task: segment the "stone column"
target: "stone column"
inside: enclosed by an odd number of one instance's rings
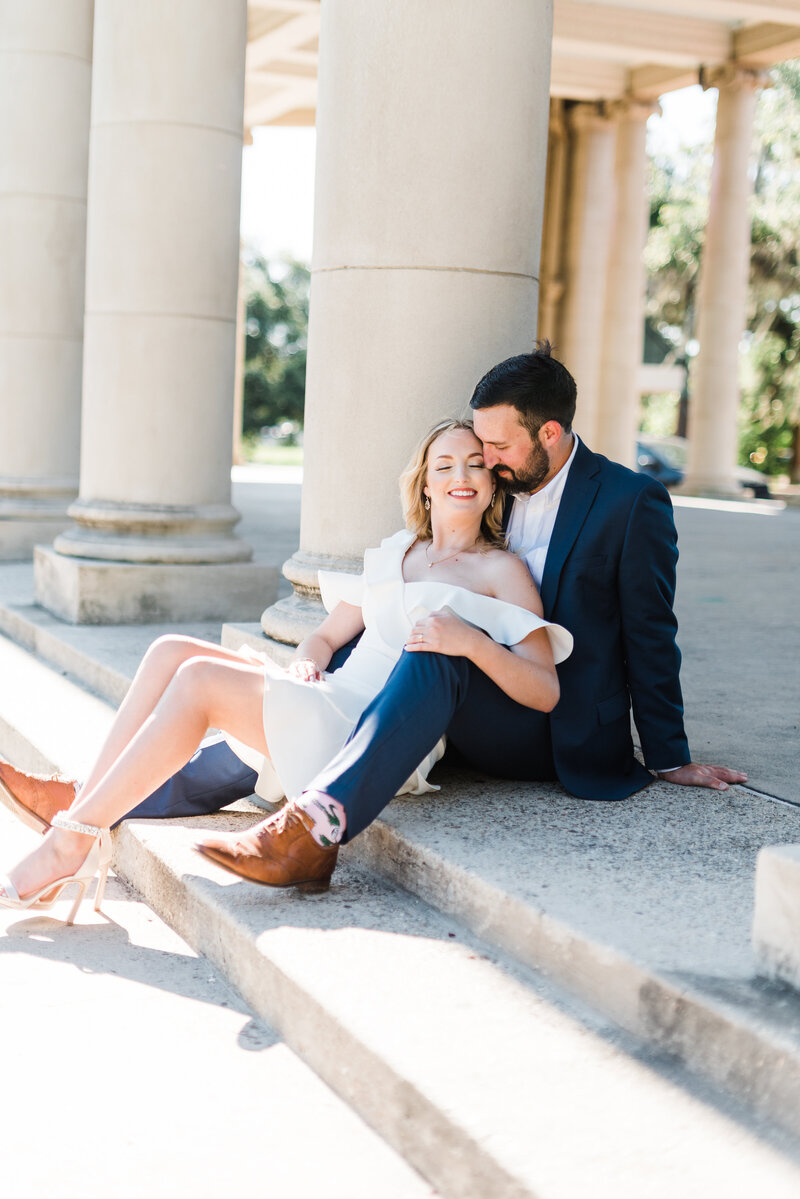
[[[735,480],[739,394],[739,344],[746,322],[751,237],[749,203],[752,187],[748,172],[755,104],[755,89],[763,82],[759,74],[729,66],[706,80],[719,88],[710,201],[698,294],[698,339],[700,347],[691,378],[689,417],[689,453],[686,474],[681,491],[712,496],[736,496],[742,493]]]
[[[239,517],[230,500],[246,14],[246,0],[136,0],[96,0],[88,210],[82,450],[79,499],[69,508],[76,525],[56,539],[53,550],[36,550],[36,600],[62,618],[81,623],[256,617],[272,587],[269,570],[249,564],[251,549],[231,533]]]
[[[304,479],[300,550],[283,568],[296,594],[265,612],[261,622],[267,634],[281,642],[295,642],[321,613],[314,602],[318,566],[358,567],[363,550],[402,525],[397,479],[414,444],[436,419],[465,411],[476,381],[496,361],[531,348],[535,338],[548,116],[552,4],[525,0],[471,0],[468,19],[459,20],[453,7],[421,0],[325,0],[321,13],[315,224],[307,384]]]
[[[599,375],[602,349],[603,317],[614,199],[614,169],[616,125],[603,106],[591,103],[578,103],[570,110],[568,118],[572,135],[572,155],[569,188],[569,207],[566,254],[566,287],[561,332],[561,357],[576,379],[578,394],[576,430],[593,449],[598,435]]]
[[[235,466],[244,463],[243,442],[244,386],[246,347],[247,299],[246,267],[242,258],[242,249],[240,245],[240,256],[238,272],[238,288],[237,297],[233,413],[233,447],[232,460]]]
[[[602,341],[598,386],[598,416],[592,448],[629,467],[634,467],[640,401],[637,378],[643,355],[643,334],[645,279],[643,255],[648,223],[648,205],[646,183],[646,121],[655,109],[652,104],[627,99],[610,107],[617,124],[614,201],[605,301],[602,311]]]
[[[541,277],[538,319],[538,336],[559,346],[560,314],[564,285],[562,274],[562,259],[565,217],[565,196],[567,176],[567,133],[564,116],[564,100],[554,97],[550,102],[544,219],[541,258]]]
[[[77,492],[79,463],[81,371],[84,294],[87,169],[91,80],[92,0],[38,0],[34,3],[0,0],[0,560],[30,557],[36,541],[48,542],[69,524],[66,508]]]

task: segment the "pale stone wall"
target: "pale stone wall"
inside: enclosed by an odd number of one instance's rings
[[[602,345],[599,365],[597,426],[593,449],[632,468],[635,462],[640,397],[637,380],[642,359],[645,279],[643,252],[647,233],[648,207],[646,184],[646,122],[654,106],[624,100],[612,108],[617,125],[616,154],[613,185],[614,203],[602,328]]]
[[[84,296],[86,201],[92,42],[92,0],[0,0],[0,559],[29,556],[36,540],[48,540],[68,523],[65,509],[78,488],[81,373]]]
[[[86,301],[80,494],[69,510],[77,525],[55,539],[54,549],[36,551],[36,595],[52,612],[71,620],[145,619],[226,615],[226,599],[234,600],[242,617],[274,590],[263,570],[247,565],[252,550],[231,532],[239,517],[229,501],[235,359],[246,14],[246,0],[175,0],[167,7],[158,0],[96,0],[86,267]],[[189,564],[207,564],[206,586],[200,588]],[[104,572],[87,568],[85,558],[109,563]]]
[[[752,186],[748,171],[755,104],[755,89],[763,81],[757,73],[730,68],[714,79],[719,89],[711,192],[698,295],[698,339],[700,347],[691,376],[691,402],[689,412],[689,456],[683,489],[692,493],[735,496],[740,493],[734,476],[737,454],[739,387],[739,342],[746,323],[751,238],[748,204]]]
[[[569,121],[573,139],[569,184],[569,206],[566,253],[567,278],[561,329],[561,357],[575,377],[578,391],[578,403],[575,427],[580,436],[593,448],[597,440],[599,416],[599,374],[602,350],[603,320],[614,198],[613,189],[616,124],[600,106],[580,103],[570,110]]]
[[[396,480],[414,443],[436,419],[465,410],[476,381],[495,362],[531,347],[535,338],[548,111],[551,4],[473,0],[467,21],[453,21],[452,9],[423,0],[327,0],[322,10],[318,114],[318,151],[305,440],[306,457],[300,554],[284,569],[298,587],[298,599],[264,616],[264,629],[286,640],[320,563],[357,561],[364,548],[397,529],[401,519]]]

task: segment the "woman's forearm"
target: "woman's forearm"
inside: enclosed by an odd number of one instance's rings
[[[548,712],[554,708],[560,697],[560,688],[554,667],[525,657],[497,643],[480,630],[474,629],[470,638],[467,655],[473,663],[505,692],[510,698],[526,707]]]
[[[308,659],[316,663],[320,671],[324,671],[329,664],[334,651],[331,645],[321,636],[315,632],[306,637],[298,646],[292,658],[293,662]]]

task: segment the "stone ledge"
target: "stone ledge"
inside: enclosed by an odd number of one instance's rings
[[[800,991],[800,844],[765,847],[761,850],[757,859],[753,932],[753,946],[760,972],[767,978],[783,980]]]
[[[93,625],[150,623],[168,621],[223,620],[233,612],[245,620],[257,619],[261,613],[277,596],[279,573],[277,567],[248,563],[180,565],[116,563],[65,556],[52,549],[38,546],[34,555],[35,601],[56,616],[71,623]]]
[[[789,828],[798,824],[798,813],[761,799],[762,810],[753,816],[750,797],[731,791],[722,803],[705,809],[705,828],[698,828],[697,803],[691,792],[656,785],[622,805],[588,804],[565,795],[559,788],[481,779],[457,773],[433,804],[411,798],[396,800],[348,849],[359,862],[417,895],[528,966],[537,969],[638,1038],[676,1057],[795,1135],[800,1136],[800,1008],[781,991],[758,982],[748,940],[753,860],[759,844],[782,818]],[[717,842],[716,862],[707,854],[699,884],[706,900],[704,908],[679,889],[694,871],[674,831],[694,825],[694,838]],[[503,810],[505,820],[492,823],[491,808]]]
[[[787,841],[799,824],[797,810],[734,790],[715,798],[656,784],[626,804],[588,804],[566,797],[559,787],[511,783],[438,769],[445,787],[437,798],[397,800],[347,851],[349,858],[399,884],[530,967],[545,970],[554,980],[658,1050],[675,1054],[776,1121],[800,1133],[800,1011],[782,992],[756,982],[748,937],[751,912],[752,863],[757,847],[785,825]],[[43,764],[80,775],[96,751],[112,710],[24,651],[0,639],[5,700],[0,706],[0,748],[30,767]],[[148,871],[131,880],[151,900]],[[31,696],[27,707],[19,704],[19,694]],[[182,903],[195,903],[187,891]],[[685,845],[681,829],[692,835]]]
[[[60,518],[52,517],[48,518],[12,519],[0,517],[0,562],[24,561],[32,558],[36,546],[49,544],[72,523],[65,513]]]
[[[764,1140],[747,1118],[707,1090],[698,1096],[696,1080],[620,1034],[531,973],[521,969],[418,900],[359,868],[346,848],[329,893],[314,897],[244,882],[190,850],[193,828],[234,828],[248,821],[224,814],[182,822],[130,821],[117,833],[115,865],[177,931],[221,969],[248,1002],[313,1069],[444,1195],[457,1199],[570,1199],[589,1194],[672,1199],[677,1179],[682,1197],[750,1193],[768,1176],[771,1199],[794,1197],[800,1182],[800,1167],[784,1154],[788,1144]]]

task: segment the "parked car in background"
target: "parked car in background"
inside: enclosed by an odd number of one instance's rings
[[[642,473],[647,473],[661,482],[668,488],[674,487],[681,483],[685,473],[688,450],[688,442],[684,437],[658,437],[640,434],[637,441],[637,470]],[[755,498],[764,499],[772,498],[770,494],[768,477],[753,468],[743,467],[735,467],[735,473],[737,480],[744,491]]]

